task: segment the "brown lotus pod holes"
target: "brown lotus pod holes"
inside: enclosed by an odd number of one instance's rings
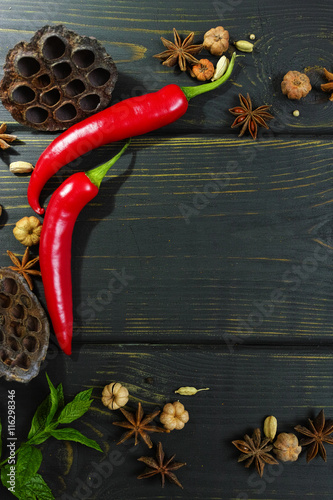
[[[11,301],[10,297],[3,293],[0,293],[0,308],[5,309],[6,309],[10,306],[11,302]]]
[[[44,310],[36,297],[30,290],[25,280],[17,273],[7,268],[0,268],[0,377],[4,376],[7,380],[13,380],[21,382],[27,382],[37,375],[40,369],[41,362],[45,359],[49,341],[49,324]]]
[[[54,35],[52,36],[48,36],[45,40],[42,49],[43,54],[45,58],[49,60],[53,60],[57,59],[61,57],[65,54],[66,47],[66,43],[58,36]]]
[[[6,278],[3,282],[3,286],[4,292],[12,295],[16,295],[17,291],[17,286],[16,282],[12,279],[10,278]]]
[[[112,94],[118,75],[116,66],[112,58],[95,38],[91,37],[81,36],[61,25],[53,27],[45,26],[36,32],[30,42],[20,42],[8,52],[4,69],[4,76],[0,84],[0,88],[2,103],[10,112],[16,121],[39,130],[63,130],[92,114],[105,108],[110,104]]]
[[[12,97],[15,102],[19,104],[26,104],[31,102],[35,100],[36,95],[34,90],[30,87],[26,85],[20,85],[14,89],[12,93]]]
[[[17,69],[20,76],[28,78],[31,77],[36,74],[40,71],[40,65],[38,61],[33,57],[21,57],[17,62]]]

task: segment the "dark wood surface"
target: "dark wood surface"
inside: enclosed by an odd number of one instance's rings
[[[151,56],[163,50],[160,35],[171,40],[173,26],[183,36],[194,30],[197,42],[209,28],[222,24],[230,32],[231,40],[248,39],[251,32],[256,35],[255,51],[238,59],[232,79],[217,91],[192,100],[187,113],[177,122],[156,132],[133,139],[130,148],[103,183],[98,197],[81,212],[75,228],[72,249],[75,325],[73,354],[70,358],[59,351],[53,335],[46,360],[38,377],[26,385],[0,380],[0,418],[5,417],[7,389],[16,389],[19,439],[25,438],[33,412],[47,393],[46,371],[55,384],[63,382],[67,399],[86,388],[93,387],[94,406],[75,426],[100,443],[104,455],[82,446],[49,440],[43,449],[42,473],[57,499],[75,498],[128,500],[153,498],[176,499],[331,499],[333,451],[328,445],[328,464],[319,458],[307,465],[304,452],[296,463],[267,468],[263,479],[236,462],[239,454],[230,443],[261,425],[268,414],[277,416],[280,432],[290,432],[323,409],[333,418],[332,389],[332,266],[333,244],[331,207],[332,199],[332,104],[320,89],[323,66],[332,71],[332,5],[328,0],[293,2],[268,0],[211,2],[107,1],[36,2],[3,0],[1,8],[0,57],[1,67],[9,49],[22,40],[29,40],[35,31],[46,24],[63,24],[83,35],[95,36],[113,57],[120,72],[112,102],[161,88],[166,83],[195,84],[188,75],[166,67]],[[131,393],[128,408],[134,408],[139,400],[147,412],[177,399],[174,389],[186,385],[211,388],[192,397],[180,397],[191,416],[183,431],[153,436],[154,444],[161,440],[167,454],[176,453],[176,459],[188,464],[177,472],[185,490],[168,483],[162,491],[158,479],[137,481],[144,466],[135,459],[152,453],[143,445],[115,445],[122,431],[111,424],[121,416],[106,409],[99,400],[103,386],[114,380],[125,384]],[[7,248],[22,256],[24,249],[11,233],[17,220],[33,213],[25,198],[29,177],[12,175],[7,167],[11,161],[22,160],[35,164],[40,154],[57,134],[36,132],[19,124],[0,106],[0,122],[8,122],[8,130],[21,140],[1,154],[1,185],[0,266],[8,266]],[[268,131],[260,129],[257,142],[246,136],[238,139],[228,108],[238,105],[238,92],[250,94],[255,106],[271,103],[274,117]],[[50,180],[41,197],[46,206],[53,190],[72,172],[96,167],[119,151],[118,145],[109,145],[88,154]],[[303,101],[289,101],[280,91],[281,78],[289,70],[307,71],[314,89]],[[42,282],[35,279],[35,292],[45,307]],[[109,293],[111,280],[116,279],[119,293]],[[14,498],[1,487],[1,498]],[[291,114],[294,109],[301,111],[298,119]],[[114,461],[113,470],[105,464]]]

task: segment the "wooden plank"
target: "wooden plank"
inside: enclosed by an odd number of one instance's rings
[[[298,424],[306,425],[308,417],[313,418],[323,407],[327,417],[332,416],[333,409],[331,393],[333,366],[332,354],[325,348],[236,348],[231,352],[225,347],[157,345],[117,346],[94,345],[82,347],[70,358],[60,354],[44,366],[54,384],[64,382],[66,401],[85,388],[94,387],[92,408],[81,420],[71,425],[99,442],[104,451],[104,455],[79,445],[70,446],[50,440],[42,448],[44,459],[42,473],[58,500],[81,498],[105,500],[111,497],[117,500],[154,498],[219,499],[262,499],[291,500],[298,496],[329,499],[333,485],[329,464],[333,461],[333,449],[327,444],[328,464],[318,458],[307,465],[304,451],[297,462],[268,467],[262,481],[253,471],[237,463],[239,453],[231,444],[232,439],[240,439],[256,427],[261,427],[266,416],[272,414],[278,419],[278,432],[293,432],[293,427]],[[145,468],[136,458],[153,453],[142,443],[133,448],[133,442],[117,446],[122,430],[113,426],[111,422],[122,419],[120,413],[107,410],[100,401],[102,387],[113,380],[119,381],[128,387],[131,395],[127,408],[134,408],[140,400],[145,411],[150,412],[168,402],[178,400],[174,390],[185,385],[211,388],[192,397],[178,397],[190,413],[190,420],[182,431],[174,431],[169,434],[152,434],[154,444],[161,440],[167,454],[177,453],[176,459],[188,463],[177,474],[184,487],[184,492],[169,484],[162,491],[158,479],[137,481],[136,477]],[[25,386],[7,383],[0,384],[0,414],[6,415],[6,389],[16,389],[18,440],[25,438],[34,410],[48,392],[44,374]],[[113,472],[106,464],[111,458],[114,462]]]
[[[325,66],[331,69],[330,50],[331,34],[329,2],[322,0],[316,2],[316,16],[313,20],[313,3],[308,0],[295,4],[284,0],[278,4],[258,0],[251,2],[216,1],[208,8],[201,1],[164,3],[145,0],[139,3],[116,1],[111,3],[106,0],[94,3],[86,2],[35,2],[19,0],[4,0],[3,20],[0,33],[4,42],[0,48],[0,60],[4,61],[8,50],[22,40],[29,40],[35,31],[45,24],[61,24],[81,34],[96,37],[114,58],[120,72],[119,81],[113,96],[114,102],[132,96],[159,89],[170,82],[184,86],[196,83],[187,75],[161,65],[153,56],[164,49],[159,36],[172,40],[173,27],[177,28],[184,38],[191,30],[195,32],[197,42],[201,42],[207,30],[221,23],[230,32],[231,42],[241,39],[247,39],[251,33],[256,35],[255,52],[237,60],[237,67],[231,81],[213,94],[198,98],[191,102],[189,111],[176,125],[168,129],[171,134],[188,132],[199,133],[206,131],[219,134],[230,133],[231,120],[227,109],[238,104],[237,94],[250,92],[254,105],[271,104],[276,119],[270,123],[273,133],[306,134],[332,133],[331,106],[327,95],[320,90],[320,84],[324,82],[321,69]],[[290,101],[281,93],[280,84],[284,74],[290,69],[308,72],[313,85],[313,91],[301,102]],[[0,119],[10,121],[10,114],[0,108]],[[199,55],[217,62],[206,50]],[[298,107],[301,113],[299,118],[293,117],[292,111]]]
[[[286,139],[258,142],[214,137],[183,136],[175,138],[136,138],[128,151],[102,186],[99,195],[80,215],[74,230],[72,252],[76,341],[119,342],[127,341],[214,342],[239,342],[280,343],[332,341],[332,311],[330,306],[332,257],[331,210],[332,195],[330,184],[333,170],[327,159],[331,154],[331,142],[326,140]],[[6,249],[21,253],[23,249],[11,234],[15,222],[25,215],[32,215],[25,198],[29,177],[16,177],[4,170],[1,177],[1,202],[5,209],[1,232],[1,266],[9,265]],[[46,204],[51,194],[65,176],[80,169],[86,169],[105,161],[118,151],[119,146],[109,146],[89,155],[79,164],[50,181],[43,195]],[[42,285],[38,282],[37,290],[43,302]]]

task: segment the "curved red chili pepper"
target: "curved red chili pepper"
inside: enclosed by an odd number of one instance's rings
[[[39,197],[42,189],[49,178],[65,165],[91,150],[106,144],[150,132],[176,121],[187,111],[189,100],[198,95],[216,88],[227,80],[231,75],[237,53],[234,53],[231,59],[226,73],[219,79],[213,82],[192,87],[180,87],[174,84],[168,85],[156,92],[137,97],[130,98],[116,104],[76,124],[58,136],[46,149],[40,157],[31,176],[28,188],[28,201],[33,210],[39,214],[43,214],[44,210],[39,203]]]
[[[97,195],[100,183],[107,171],[123,153],[128,146],[129,141],[117,155],[108,162],[86,173],[82,172],[76,173],[63,182],[53,194],[48,205],[42,228],[39,251],[39,259],[47,307],[57,339],[62,350],[67,354],[71,355],[71,347],[73,327],[72,289],[71,270],[71,249],[72,235],[75,222],[81,210],[88,203]]]

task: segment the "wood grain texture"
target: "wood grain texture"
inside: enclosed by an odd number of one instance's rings
[[[251,33],[256,34],[255,51],[239,59],[231,81],[213,95],[207,95],[191,102],[190,111],[176,125],[169,128],[171,134],[186,132],[199,133],[206,131],[219,134],[229,132],[230,119],[226,110],[236,104],[238,92],[250,93],[256,106],[263,104],[272,104],[276,118],[271,127],[273,132],[293,134],[306,133],[331,134],[331,105],[326,94],[320,90],[320,83],[324,82],[321,69],[326,66],[331,69],[332,27],[329,3],[325,0],[316,1],[316,13],[314,17],[311,0],[293,3],[283,0],[278,3],[257,0],[252,2],[227,0],[213,2],[207,7],[199,0],[178,2],[176,9],[162,1],[152,2],[144,0],[139,3],[116,1],[111,3],[106,0],[90,4],[86,1],[69,3],[62,0],[55,2],[4,0],[2,12],[3,20],[0,33],[5,43],[0,46],[0,58],[4,61],[7,51],[21,40],[29,40],[35,31],[45,24],[62,24],[82,35],[95,36],[115,59],[120,74],[118,84],[113,95],[114,101],[158,89],[169,83],[184,85],[195,84],[188,75],[162,65],[153,55],[164,50],[159,36],[171,39],[173,26],[184,36],[194,30],[197,43],[202,42],[204,33],[213,26],[221,24],[230,32],[231,42],[241,39],[247,39]],[[291,69],[308,72],[314,89],[302,102],[289,101],[281,94],[280,83],[284,74]],[[297,120],[291,115],[296,106],[300,111],[300,116]],[[206,51],[202,51],[201,56],[211,58],[215,64],[217,60]],[[11,116],[1,109],[0,117],[7,120]]]
[[[188,136],[134,139],[131,147],[102,186],[99,195],[80,215],[74,231],[72,252],[76,341],[121,342],[125,341],[218,342],[282,343],[332,341],[332,315],[329,298],[332,293],[331,278],[333,242],[331,233],[332,173],[330,159],[332,148],[330,140],[288,138],[261,140],[255,143],[250,139]],[[2,202],[5,212],[5,224],[0,233],[2,244],[2,265],[8,265],[7,248],[22,254],[21,246],[12,235],[12,228],[20,217],[30,212],[26,200],[27,177],[14,177],[10,172],[2,171]],[[46,205],[50,195],[66,175],[80,168],[87,169],[110,158],[120,147],[113,145],[91,153],[71,170],[67,168],[49,182],[44,192]],[[43,302],[41,282],[37,287]]]
[[[294,425],[304,424],[324,407],[327,416],[332,416],[332,355],[324,348],[311,349],[299,348],[293,352],[286,348],[235,348],[232,353],[226,348],[199,346],[183,347],[170,345],[114,346],[106,349],[104,345],[82,346],[79,351],[75,350],[73,359],[58,357],[47,364],[46,369],[54,384],[63,381],[67,401],[79,391],[92,386],[94,400],[91,410],[74,426],[98,442],[104,450],[104,455],[75,444],[70,448],[59,442],[48,441],[42,450],[46,459],[42,473],[59,500],[74,498],[81,492],[83,498],[106,500],[111,496],[117,500],[159,498],[208,499],[231,499],[238,498],[290,500],[301,495],[305,498],[330,498],[333,485],[329,465],[333,459],[333,448],[327,445],[328,461],[327,465],[319,458],[307,465],[304,452],[297,462],[267,467],[265,476],[261,480],[252,469],[246,469],[237,460],[239,453],[231,444],[232,439],[240,439],[256,427],[262,427],[264,418],[271,413],[278,419],[278,432],[293,432]],[[150,412],[168,402],[180,399],[190,413],[190,420],[182,431],[174,431],[169,434],[152,434],[155,445],[160,439],[167,454],[176,453],[176,459],[188,463],[177,474],[184,487],[183,491],[168,483],[162,491],[158,479],[137,481],[136,477],[145,467],[136,458],[153,453],[142,443],[133,448],[133,442],[116,446],[123,430],[112,425],[113,421],[121,420],[121,412],[111,412],[102,405],[100,398],[102,387],[114,379],[127,386],[131,395],[127,408],[134,408],[140,400],[145,411]],[[46,377],[42,374],[25,387],[9,384],[0,386],[1,414],[5,411],[6,389],[15,387],[17,394],[18,414],[22,438],[29,427],[29,422],[34,410],[30,400],[39,403],[47,393]],[[211,388],[192,397],[175,395],[174,391],[184,385]],[[113,470],[105,464],[112,458],[115,462]]]
[[[205,31],[220,24],[230,31],[231,42],[256,34],[255,51],[238,59],[232,79],[217,91],[195,98],[179,122],[136,139],[103,183],[98,197],[81,212],[73,234],[72,263],[75,325],[73,357],[69,358],[60,352],[53,334],[41,374],[26,386],[0,381],[0,417],[5,419],[7,390],[16,389],[18,440],[26,437],[34,410],[47,393],[46,370],[55,384],[63,382],[67,399],[85,388],[94,387],[92,410],[74,426],[101,444],[104,454],[72,444],[49,441],[43,448],[44,461],[41,471],[58,500],[85,498],[92,500],[194,499],[221,500],[292,500],[296,498],[330,499],[333,484],[330,466],[333,451],[328,448],[328,465],[318,459],[307,466],[304,453],[298,462],[267,468],[263,480],[237,462],[238,452],[230,443],[261,425],[268,414],[277,416],[280,431],[292,432],[294,424],[304,424],[322,409],[332,418],[332,213],[332,104],[320,89],[323,66],[332,71],[332,19],[330,2],[254,0],[226,0],[207,3],[198,0],[173,2],[86,0],[60,1],[2,0],[0,17],[0,67],[9,49],[22,40],[28,40],[44,24],[62,24],[82,35],[95,36],[113,57],[120,72],[112,103],[161,88],[166,84],[195,85],[189,75],[161,65],[153,56],[164,49],[159,37],[171,39],[174,26],[183,37],[194,30],[196,43],[202,40]],[[188,464],[177,472],[185,491],[168,484],[162,491],[158,480],[135,480],[145,467],[135,459],[151,453],[142,445],[115,446],[122,432],[111,423],[121,417],[106,410],[99,401],[102,387],[113,380],[123,382],[131,391],[130,408],[140,400],[147,412],[177,398],[173,391],[184,384],[211,388],[192,397],[180,398],[190,412],[190,421],[182,432],[152,436],[155,443],[161,438],[167,454],[176,453],[176,459]],[[0,222],[0,266],[8,266],[7,248],[22,256],[24,250],[11,233],[17,220],[32,213],[25,198],[29,177],[12,175],[8,169],[10,162],[21,159],[34,163],[57,134],[35,132],[15,122],[2,106],[0,120],[8,123],[8,131],[19,137],[9,150],[0,152],[0,204],[4,207]],[[270,104],[273,117],[268,131],[260,129],[257,142],[230,128],[233,118],[228,109],[238,104],[238,92],[250,94],[255,106]],[[119,151],[119,145],[106,145],[64,168],[46,184],[41,200],[46,206],[53,191],[72,173],[99,165]],[[280,91],[281,78],[289,70],[306,71],[314,88],[303,101],[289,101]],[[36,279],[35,292],[45,306],[42,283]],[[1,489],[1,499],[14,498]],[[299,109],[300,117],[292,116],[293,109]],[[217,60],[204,51],[201,56]]]

